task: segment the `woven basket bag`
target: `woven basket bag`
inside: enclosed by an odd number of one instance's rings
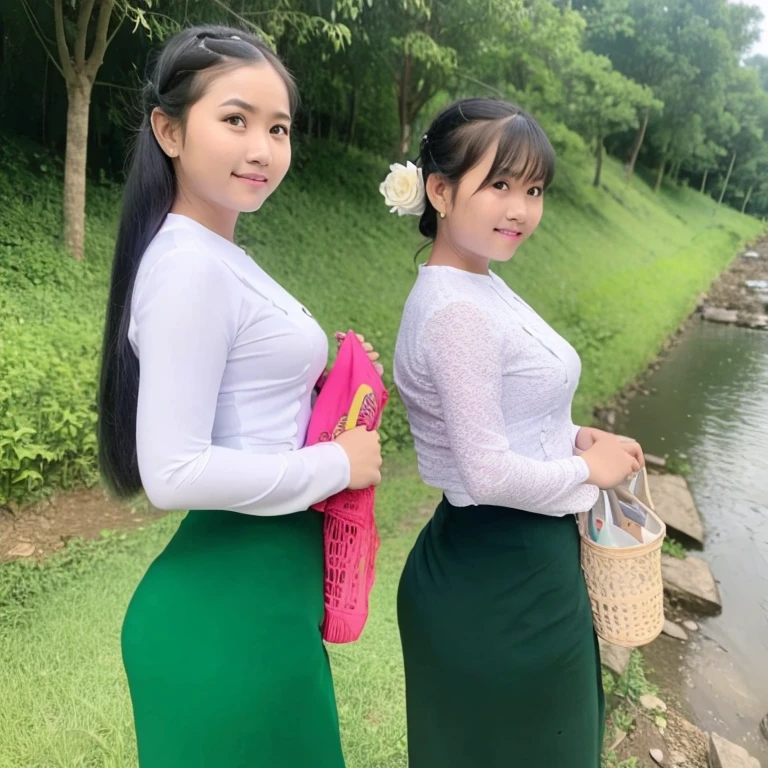
[[[620,487],[604,492],[612,508],[616,509],[619,500],[632,504],[641,503],[648,517],[647,526],[660,533],[650,542],[624,547],[608,547],[593,541],[587,533],[587,514],[578,515],[581,538],[581,562],[591,603],[596,633],[604,640],[618,646],[635,647],[650,643],[660,634],[664,623],[663,588],[661,569],[661,550],[667,528],[654,512],[644,467],[629,487]]]

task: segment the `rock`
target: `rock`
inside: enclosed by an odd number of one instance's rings
[[[682,765],[686,762],[687,758],[683,752],[675,750],[670,753],[670,761],[673,766]]]
[[[684,477],[673,475],[649,475],[648,479],[651,496],[655,504],[657,514],[666,524],[670,532],[689,539],[701,546],[704,540],[704,530],[703,523]]]
[[[761,722],[760,726],[760,730],[764,738],[768,741],[768,713]]]
[[[606,751],[611,752],[617,749],[620,744],[625,740],[627,736],[626,732],[622,730],[617,728],[615,733],[615,737],[613,741]]]
[[[728,324],[733,324],[737,322],[738,318],[738,314],[736,310],[730,310],[722,308],[708,306],[703,309],[702,314],[703,319],[712,322]]]
[[[640,703],[643,708],[650,711],[656,711],[667,712],[667,706],[662,700],[655,696],[650,694],[645,694],[640,697]]]
[[[663,751],[659,749],[651,749],[650,754],[651,758],[660,766],[665,766]]]
[[[760,330],[768,328],[768,315],[752,315],[747,317],[744,324],[748,327],[752,329]]]
[[[655,456],[656,455],[644,453],[646,465],[655,467],[660,468],[665,468],[666,464],[666,460],[664,458]]]
[[[620,677],[625,671],[630,659],[632,649],[613,645],[599,638],[601,664]]]
[[[684,629],[677,624],[669,620],[665,619],[662,631],[665,634],[676,639],[684,641],[688,639],[688,636]]]
[[[709,751],[709,760],[711,768],[760,768],[760,764],[758,760],[750,756],[745,749],[724,739],[713,732],[710,734]]]
[[[691,632],[697,632],[699,629],[699,625],[695,622],[691,620],[687,620],[682,622],[682,626]]]
[[[30,543],[20,543],[6,553],[8,557],[27,557],[32,556],[35,552],[35,546]]]
[[[670,597],[686,607],[694,613],[712,615],[720,613],[722,609],[722,604],[718,589],[711,571],[707,563],[700,559],[692,556],[681,559],[662,554],[662,574],[665,590]]]
[[[742,257],[748,259],[759,259],[760,257],[759,253],[755,251],[748,251],[744,253],[743,252]]]
[[[768,280],[746,280],[744,284],[748,288],[753,290],[762,291],[768,291]]]

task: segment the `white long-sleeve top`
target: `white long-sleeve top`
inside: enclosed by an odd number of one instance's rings
[[[333,442],[304,447],[314,386],[327,363],[328,340],[308,310],[259,267],[241,248],[186,216],[170,214],[142,257],[131,302],[129,340],[140,362],[140,376],[137,417],[137,453],[141,479],[149,500],[159,508],[227,510],[256,515],[281,515],[303,510],[347,487],[351,470],[345,450]]]
[[[454,506],[491,504],[556,516],[587,511],[597,500],[598,488],[585,483],[590,473],[585,460],[574,454],[577,427],[571,420],[571,405],[581,372],[579,354],[495,274],[478,275],[448,266],[422,266],[405,306],[395,351],[394,378],[406,407],[423,481],[442,490]]]

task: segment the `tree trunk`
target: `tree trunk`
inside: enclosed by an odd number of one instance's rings
[[[664,144],[661,161],[658,171],[656,182],[654,188],[654,192],[658,192],[660,189],[663,181],[670,141],[668,138]]]
[[[679,181],[679,175],[681,168],[682,163],[678,160],[673,166],[671,175],[672,181],[677,185]]]
[[[749,188],[742,207],[740,212],[743,214],[745,213],[755,184],[749,186]]]
[[[633,175],[638,156],[643,143],[650,115],[650,107],[644,114],[642,122],[635,137],[631,150],[629,162],[626,173],[626,181],[630,181]]]
[[[399,90],[400,88],[398,109],[400,132],[399,140],[397,149],[400,159],[404,159],[407,155],[410,143],[412,128],[408,96],[411,83],[412,61],[411,57],[406,54],[403,64],[402,75],[399,82]]]
[[[736,157],[736,153],[734,150],[731,160],[726,177],[724,181],[718,201],[717,205],[720,206],[723,200],[725,193],[727,189],[730,178],[735,162]]]
[[[312,133],[314,125],[313,116],[314,118],[314,112],[311,108],[306,111],[307,118],[306,129],[306,135],[309,139],[313,139]]]
[[[399,147],[399,152],[401,159],[406,159],[410,144],[412,132],[412,127],[410,123],[406,123],[401,126],[401,131]]]
[[[350,92],[349,97],[348,110],[349,108],[349,118],[348,122],[345,149],[349,147],[353,142],[357,119],[358,105],[358,97],[357,88],[355,85]]]
[[[600,183],[603,160],[603,138],[601,134],[597,139],[595,151],[596,163],[595,175],[593,181],[593,187],[599,187]]]
[[[68,87],[67,133],[66,142],[64,186],[64,240],[67,251],[78,260],[83,258],[84,252],[86,188],[86,169],[89,111],[92,88],[92,84],[87,77],[80,75],[77,83]]]
[[[706,186],[709,170],[710,169],[706,169],[704,173],[701,185],[700,191],[703,195],[705,192]]]
[[[43,86],[41,102],[41,142],[44,146],[46,142],[47,103],[48,93],[48,83],[49,61],[48,57],[46,57],[44,66],[43,81]]]
[[[90,18],[98,0],[82,0],[79,7],[75,38],[72,52],[68,46],[61,0],[53,0],[56,36],[60,68],[66,83],[68,99],[64,189],[64,240],[67,251],[76,259],[82,259],[84,253],[87,142],[89,112],[92,89],[97,73],[103,62],[104,54],[111,39],[108,34],[110,21],[116,0],[99,0],[97,20],[92,39],[91,55],[86,56]]]

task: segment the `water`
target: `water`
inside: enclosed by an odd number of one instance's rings
[[[684,454],[692,467],[688,481],[705,525],[706,539],[702,556],[709,563],[720,588],[724,611],[718,617],[700,620],[702,631],[688,647],[683,659],[683,677],[688,687],[687,698],[699,725],[743,745],[768,766],[768,742],[759,736],[758,723],[768,712],[768,333],[702,322],[693,324],[658,371],[651,376],[646,386],[657,391],[652,396],[635,399],[617,429],[638,439],[646,452],[661,455]]]

